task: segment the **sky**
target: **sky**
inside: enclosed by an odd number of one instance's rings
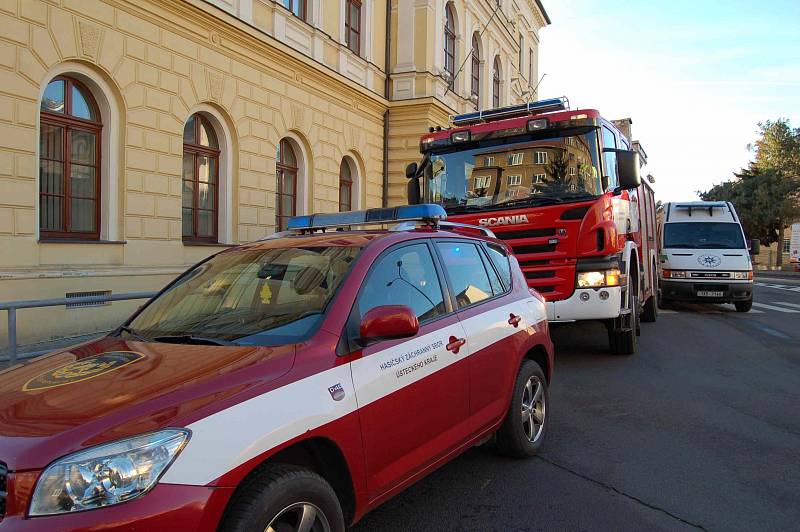
[[[788,117],[794,127],[800,127],[800,0],[651,0],[542,0],[553,23],[540,31],[539,76],[545,75],[539,87],[539,99],[567,95],[572,108],[597,108],[606,119],[631,117],[633,138],[640,141],[649,158],[644,172],[655,176],[656,198],[665,202],[697,199],[696,192],[729,179],[754,157],[747,147],[758,138],[758,122]]]

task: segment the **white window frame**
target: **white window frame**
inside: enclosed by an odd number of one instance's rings
[[[489,167],[494,166],[494,160],[495,160],[494,156],[486,156],[484,159],[484,167]]]
[[[544,183],[545,177],[546,179],[546,174],[535,174],[533,177],[533,184],[539,184]]]
[[[568,175],[573,176],[577,175],[577,168],[573,166],[569,166],[571,167],[568,167]]]
[[[548,160],[548,153],[544,151],[536,151],[535,154],[535,164],[547,164]]]
[[[518,166],[523,164],[523,160],[524,154],[523,152],[517,152],[519,153],[514,153],[509,156],[509,160],[508,165],[511,166]]]
[[[508,186],[518,186],[522,184],[522,176],[519,174],[512,174],[507,176],[508,182]]]
[[[479,189],[488,188],[491,182],[491,176],[476,176],[475,179],[475,184],[474,188]]]

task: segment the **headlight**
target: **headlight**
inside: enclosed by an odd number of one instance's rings
[[[670,278],[674,279],[679,278],[685,278],[687,277],[686,273],[688,273],[686,271],[676,270],[663,270],[663,277],[666,278]]]
[[[30,509],[30,516],[40,516],[94,509],[124,502],[143,495],[151,489],[187,442],[189,437],[189,430],[168,429],[102,445],[66,456],[51,464],[43,473],[37,482]]]
[[[611,270],[599,271],[579,272],[577,278],[577,286],[580,288],[591,288],[609,286],[617,286],[621,284],[621,275],[619,269],[609,269]]]
[[[751,271],[736,271],[738,272],[733,272],[733,278],[736,280],[751,280],[753,277],[753,272]]]

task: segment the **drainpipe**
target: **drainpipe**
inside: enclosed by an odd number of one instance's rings
[[[383,117],[383,170],[382,193],[382,207],[388,207],[389,169],[388,155],[389,151],[388,142],[389,120],[389,110],[388,106]],[[391,37],[391,0],[387,0],[386,5],[385,28],[385,61],[384,65],[385,77],[385,81],[384,96],[388,103],[390,92],[390,59]]]

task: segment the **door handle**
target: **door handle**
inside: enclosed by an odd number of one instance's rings
[[[516,328],[518,327],[522,319],[521,316],[517,316],[512,313],[511,313],[509,318],[508,323]]]
[[[459,350],[467,341],[463,338],[458,338],[454,336],[450,336],[449,341],[446,347],[447,350],[457,354]]]

